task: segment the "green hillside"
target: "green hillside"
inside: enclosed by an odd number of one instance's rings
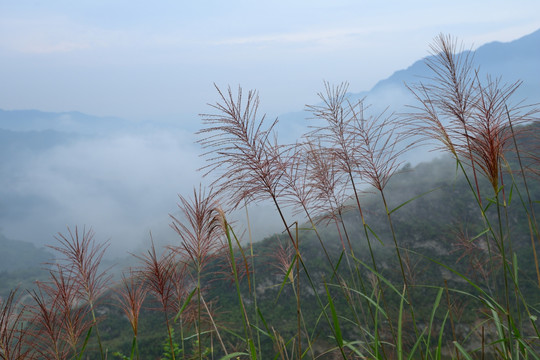
[[[430,327],[435,341],[440,334],[441,324],[445,323],[442,339],[445,357],[450,355],[454,326],[456,339],[470,350],[480,343],[478,326],[487,310],[475,287],[479,287],[495,297],[503,284],[500,265],[489,265],[487,251],[477,244],[485,227],[466,178],[456,170],[455,161],[444,155],[430,162],[403,166],[388,184],[386,195],[392,209],[414,198],[393,213],[393,225],[402,250],[417,326],[427,330],[439,291],[444,290]],[[340,233],[348,232],[354,255],[344,255],[336,224],[323,220],[317,227],[336,272],[332,268],[311,226],[304,223],[299,231],[300,252],[307,268],[300,270],[299,290],[302,307],[302,327],[313,341],[313,354],[319,356],[329,349],[337,351],[332,333],[334,322],[325,320],[313,288],[306,275],[307,270],[322,302],[328,306],[325,282],[329,288],[338,317],[342,337],[348,341],[360,341],[363,337],[354,319],[369,318],[368,301],[354,292],[363,287],[371,297],[377,280],[373,273],[372,262],[357,209],[352,204],[343,211],[344,228],[341,224]],[[289,239],[284,234],[273,236],[253,245],[253,259],[247,245],[243,247],[243,254],[235,250],[239,270],[244,270],[243,255],[249,263],[250,277],[244,276],[240,282],[244,304],[254,330],[259,329],[259,344],[263,358],[279,357],[277,334],[284,339],[287,349],[292,353],[297,326],[295,287],[286,276],[287,268],[280,262],[283,250],[288,248]],[[380,197],[372,193],[363,193],[361,199],[369,226],[374,256],[386,292],[385,305],[391,319],[399,319],[400,296],[395,291],[402,291],[400,267],[392,242],[392,237]],[[235,283],[225,259],[213,258],[205,270],[202,280],[205,300],[213,304],[213,315],[225,344],[242,349],[242,315],[235,289]],[[535,264],[527,218],[520,197],[526,195],[518,173],[514,184],[506,189],[508,226],[512,234],[512,250],[516,257],[521,292],[533,309],[540,300]],[[162,346],[167,336],[163,313],[149,308],[159,306],[159,302],[147,300],[141,313],[138,339],[141,358],[158,358],[163,352]],[[106,317],[100,325],[107,348],[129,354],[132,343],[132,331],[122,312],[110,299],[102,305]],[[409,315],[405,314],[403,345],[409,351],[415,346],[415,331]],[[524,153],[536,146],[535,134],[539,125],[529,125],[527,136],[521,136],[520,145]],[[533,176],[528,183],[531,199],[540,199],[540,182]],[[222,351],[211,333],[205,336],[204,347],[213,347],[215,359]],[[194,337],[184,343],[187,352],[194,352]],[[493,329],[485,325],[485,341],[494,336]],[[183,328],[185,338],[189,338],[194,330],[192,325]],[[509,155],[510,167],[517,167],[516,155]],[[489,181],[480,178],[480,188],[489,189]],[[486,213],[490,217],[496,217],[495,208],[491,206]],[[289,247],[289,264],[293,264],[294,251]],[[509,173],[503,178],[506,184],[513,183]],[[180,326],[178,321],[174,327],[178,340]],[[345,288],[349,298],[342,293],[339,283]],[[311,356],[304,343],[307,358]],[[383,301],[374,297],[371,301]]]
[[[7,239],[4,235],[0,233],[0,297],[5,298],[9,294],[10,290],[17,288],[25,289],[34,287],[35,280],[42,280],[46,279],[48,274],[44,269],[45,263],[50,262],[53,256],[48,250],[38,248],[32,244],[27,242]]]

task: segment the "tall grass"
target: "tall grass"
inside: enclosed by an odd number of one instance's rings
[[[526,277],[531,268],[540,275],[535,243],[540,238],[535,213],[536,195],[530,188],[529,168],[538,170],[538,157],[523,161],[519,141],[523,125],[536,121],[537,109],[512,100],[519,83],[504,84],[500,79],[482,75],[473,65],[473,53],[462,51],[455,39],[441,35],[432,44],[433,56],[426,60],[433,76],[409,87],[417,101],[408,115],[372,114],[364,99],[355,102],[349,98],[347,84],[333,86],[325,82],[319,105],[308,106],[317,124],[295,144],[280,144],[274,131],[277,120],[269,122],[257,113],[259,102],[258,93],[217,89],[220,99],[203,118],[204,128],[198,132],[207,162],[203,174],[212,178],[212,190],[195,189],[192,197],[180,196],[179,215],[171,215],[171,226],[179,241],[166,249],[151,248],[145,255],[137,255],[140,265],[123,278],[115,296],[132,329],[129,356],[114,353],[124,359],[143,359],[141,312],[149,306],[162,312],[163,359],[335,359],[476,359],[539,359],[540,333],[537,326],[540,277],[533,283]],[[0,306],[0,359],[81,359],[86,355],[109,358],[108,342],[100,329],[99,302],[110,283],[107,274],[99,269],[106,245],[95,244],[93,232],[76,230],[60,236],[54,249],[60,257],[50,269],[50,282],[38,284],[29,306],[17,303],[14,292]],[[404,230],[418,220],[403,214],[414,211],[415,202],[436,189],[425,189],[407,199],[388,189],[403,167],[401,155],[423,140],[433,141],[454,159],[456,172],[455,189],[463,190],[458,183],[463,178],[471,199],[458,210],[470,215],[465,222],[447,218],[446,231],[436,230],[435,239],[452,239],[454,246],[439,245],[426,252],[420,239],[415,244]],[[282,222],[282,233],[259,245],[247,242],[236,231],[227,211],[265,201],[273,204]],[[529,248],[515,230],[522,220],[529,230],[531,258],[526,257]],[[272,256],[265,255],[261,247],[268,246]],[[452,254],[432,250],[453,248]]]

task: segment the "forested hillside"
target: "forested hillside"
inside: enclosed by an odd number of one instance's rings
[[[394,229],[404,255],[403,260],[417,319],[421,319],[421,328],[431,327],[435,338],[441,334],[446,356],[451,356],[452,333],[449,316],[453,317],[456,338],[471,350],[479,350],[481,328],[486,305],[475,293],[475,284],[481,287],[501,286],[500,265],[490,264],[488,251],[479,241],[485,228],[469,184],[456,167],[456,161],[447,156],[442,156],[434,160],[414,166],[403,165],[388,185],[386,196],[392,209],[404,205],[392,213]],[[310,281],[314,282],[320,298],[327,303],[324,281],[329,284],[334,306],[338,311],[343,338],[352,341],[361,335],[352,319],[356,316],[366,316],[367,309],[362,307],[362,300],[351,286],[345,297],[336,281],[372,288],[377,282],[358,210],[351,204],[343,209],[343,225],[329,218],[318,223],[317,228],[330,258],[330,263],[310,224],[301,224],[299,232],[300,252],[307,268],[300,271],[300,296],[305,330],[314,339],[313,350],[317,355],[333,347],[331,324],[325,321]],[[234,251],[239,260],[238,270],[244,274],[240,281],[241,291],[245,294],[244,305],[255,326],[262,328],[261,343],[262,354],[278,354],[275,335],[290,340],[297,330],[295,285],[298,280],[294,274],[294,250],[286,234],[273,236],[253,245],[253,259],[247,246],[242,252]],[[531,305],[539,301],[537,269],[531,246],[531,235],[522,201],[527,201],[520,174],[516,172],[514,184],[506,189],[508,226],[512,232],[512,250],[518,260],[520,289]],[[236,344],[239,340],[229,332],[241,335],[242,313],[239,308],[234,281],[226,260],[214,259],[206,268],[202,286],[206,301],[212,304],[212,314],[222,332],[225,343]],[[361,198],[372,238],[372,248],[380,279],[384,279],[383,287],[397,286],[402,280],[383,203],[378,195],[367,191]],[[160,345],[166,341],[167,335],[162,312],[150,310],[160,306],[157,300],[149,296],[141,313],[138,339],[141,358],[158,358],[163,351]],[[103,303],[105,318],[102,325],[106,347],[129,354],[132,343],[132,330],[112,297]],[[523,155],[537,148],[538,124],[525,126],[519,145]],[[387,289],[387,304],[392,318],[399,318],[399,295]],[[408,348],[415,345],[414,327],[408,315],[402,315],[406,321],[403,342]],[[531,199],[540,199],[540,183],[537,176],[530,176],[528,186]],[[352,255],[346,260],[339,235],[349,237]],[[438,325],[428,324],[441,288],[446,290],[432,320]],[[485,344],[493,340],[496,329],[484,326]],[[509,166],[519,168],[516,156],[509,153]],[[529,171],[538,169],[527,156]],[[512,184],[512,175],[505,174],[504,183]],[[243,260],[248,261],[250,276],[246,275]],[[192,338],[184,343],[186,349],[195,344]],[[480,179],[482,189],[490,186],[485,179]],[[351,308],[350,301],[355,301],[357,314]],[[190,333],[196,329],[188,325],[184,331]],[[496,216],[493,208],[487,211],[490,217]],[[354,262],[359,266],[351,268],[347,262]],[[446,323],[443,334],[441,324]],[[341,275],[334,274],[335,267]],[[398,293],[404,289],[394,288]],[[250,280],[254,289],[249,289]]]

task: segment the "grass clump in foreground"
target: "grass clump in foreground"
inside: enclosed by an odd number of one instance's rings
[[[432,46],[433,56],[426,61],[434,77],[409,87],[418,101],[409,115],[369,115],[363,100],[353,101],[347,95],[347,85],[325,86],[320,105],[308,107],[315,121],[311,131],[293,145],[279,144],[273,132],[277,120],[268,125],[257,114],[258,94],[218,90],[222,100],[213,106],[213,113],[203,116],[205,127],[199,132],[207,161],[205,176],[213,176],[212,191],[195,190],[191,198],[180,196],[180,216],[171,216],[173,229],[181,240],[160,252],[153,245],[110,296],[110,278],[98,268],[107,245],[95,244],[92,231],[69,231],[52,249],[61,257],[50,269],[50,281],[39,283],[30,303],[18,303],[15,291],[0,306],[0,359],[83,359],[88,358],[161,359],[336,359],[430,359],[539,358],[540,343],[537,325],[540,275],[535,244],[540,240],[535,212],[540,192],[534,173],[538,171],[536,109],[511,102],[519,83],[504,84],[498,79],[481,77],[472,64],[472,54],[460,51],[451,37],[439,36]],[[241,240],[223,209],[237,209],[258,201],[271,201],[283,222],[283,232],[257,244]],[[425,175],[414,175],[401,163],[402,155],[420,140],[432,140],[451,156],[451,161],[441,158],[435,163],[415,167]],[[132,326],[122,327],[122,317]]]

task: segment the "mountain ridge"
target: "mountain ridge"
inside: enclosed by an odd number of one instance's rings
[[[540,28],[534,32],[509,42],[493,41],[480,46],[475,51],[465,50],[462,52],[472,52],[474,56],[473,60],[475,65],[480,67],[481,72],[489,72],[494,76],[502,76],[503,80],[511,82],[519,80],[524,80],[524,85],[529,81],[526,79],[513,79],[509,78],[517,72],[513,71],[503,71],[502,64],[512,59],[517,59],[533,64],[540,64]],[[414,79],[417,81],[426,76],[429,70],[424,62],[435,55],[429,55],[416,61],[406,68],[396,71],[389,77],[378,82],[368,91],[357,93],[364,95],[368,95],[372,93],[376,93],[391,85],[395,86],[399,84],[412,83]],[[536,65],[536,71],[539,76],[536,77],[537,81],[535,93],[540,96],[540,71]],[[494,73],[495,68],[499,68],[498,72]],[[522,69],[519,73],[523,73]],[[489,60],[496,59],[497,61]]]

